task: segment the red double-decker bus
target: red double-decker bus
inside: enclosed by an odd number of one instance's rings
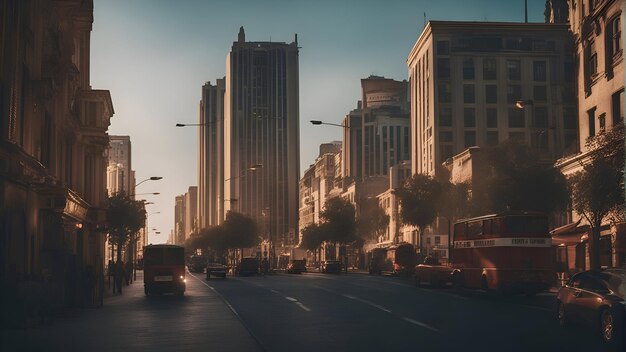
[[[532,294],[548,289],[553,285],[556,277],[553,251],[549,232],[548,219],[545,214],[532,212],[509,212],[491,215],[457,221],[454,225],[453,256],[453,278],[455,284],[470,288],[478,288],[508,292],[524,292]]]

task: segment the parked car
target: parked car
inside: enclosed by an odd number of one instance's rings
[[[436,258],[428,256],[425,259],[423,264],[419,264],[415,266],[414,277],[416,286],[420,287],[423,283],[427,283],[431,286],[436,286],[443,287],[447,285],[451,285],[453,282],[453,273],[454,269],[452,267],[441,265]]]
[[[218,277],[226,278],[227,272],[227,268],[225,265],[218,263],[208,263],[206,267],[206,280],[210,279],[211,275]]]
[[[189,260],[188,264],[187,265],[189,271],[192,272],[198,272],[202,273],[206,267],[207,261],[206,257],[197,255],[193,255]]]
[[[258,258],[254,257],[247,257],[241,259],[240,263],[236,266],[236,272],[238,276],[246,276],[255,275],[259,273],[259,262]]]
[[[340,273],[342,268],[342,265],[340,261],[336,260],[326,260],[321,263],[320,267],[320,271],[323,273]]]
[[[304,259],[300,260],[292,260],[288,263],[287,267],[286,272],[292,274],[300,274],[307,271],[306,266],[306,261],[307,260]]]
[[[557,317],[560,325],[564,326],[571,322],[581,323],[595,327],[607,344],[617,345],[624,342],[626,331],[625,321],[626,311],[625,307],[626,283],[626,269],[608,269],[603,271],[586,271],[576,274],[568,281],[566,285],[560,288],[557,295]]]

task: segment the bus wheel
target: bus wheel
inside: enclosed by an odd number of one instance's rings
[[[482,275],[481,280],[481,287],[484,291],[488,291],[489,289],[487,276],[486,275]]]
[[[463,286],[463,278],[461,273],[459,272],[454,272],[452,278],[452,283],[453,287],[456,291],[460,291],[460,290]]]

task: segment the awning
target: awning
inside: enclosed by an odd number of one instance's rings
[[[583,237],[587,234],[589,227],[588,225],[579,226],[581,220],[572,223],[553,229],[550,233],[552,237],[552,246],[567,246],[579,244],[585,240]]]

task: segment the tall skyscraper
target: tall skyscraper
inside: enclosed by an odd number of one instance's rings
[[[223,203],[225,210],[235,210],[256,219],[258,224],[269,222],[268,230],[275,244],[293,244],[296,240],[298,221],[299,141],[299,76],[297,35],[293,43],[269,42],[245,42],[245,30],[241,27],[238,37],[227,57],[225,97],[224,102],[224,197],[218,201]],[[262,167],[251,170],[252,166],[261,164]]]
[[[199,127],[199,149],[198,158],[199,171],[198,182],[198,228],[204,228],[221,224],[224,218],[224,157],[224,105],[225,79],[217,79],[215,86],[208,82],[202,87],[202,99],[200,103]]]
[[[134,171],[132,170],[131,147],[130,136],[114,136],[112,135],[109,142],[110,146],[108,153],[107,180],[107,188],[109,195],[112,195],[123,191],[126,195],[134,194],[134,184],[135,186]]]

